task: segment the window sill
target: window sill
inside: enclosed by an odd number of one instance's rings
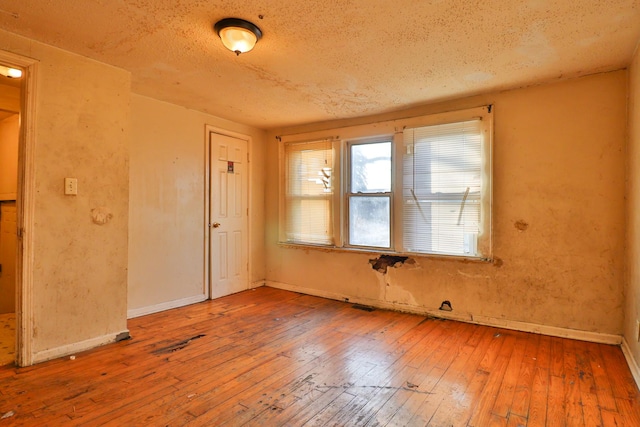
[[[490,264],[495,262],[492,257],[486,258],[478,257],[438,254],[434,254],[407,252],[399,252],[388,250],[378,250],[366,248],[356,248],[318,245],[283,242],[279,242],[278,246],[282,248],[304,250],[313,250],[323,252],[347,253],[373,255],[378,256],[382,255],[399,256],[414,258],[422,258],[435,260],[452,261],[466,263],[479,263]]]

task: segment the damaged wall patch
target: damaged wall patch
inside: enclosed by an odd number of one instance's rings
[[[369,262],[372,266],[373,269],[381,273],[386,274],[388,267],[394,267],[398,264],[403,265],[410,257],[403,256],[381,255],[379,257],[374,259],[370,259]]]

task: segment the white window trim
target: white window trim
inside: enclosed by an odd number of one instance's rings
[[[478,261],[491,261],[493,256],[492,205],[493,145],[493,105],[488,105],[474,108],[365,124],[291,135],[278,136],[279,154],[279,246],[286,247],[318,248],[324,250],[378,254],[408,255],[406,256]],[[480,218],[485,229],[478,245],[481,256],[439,254],[350,246],[346,245],[347,221],[346,214],[347,156],[348,142],[354,142],[389,138],[393,139],[392,194],[391,231],[392,247],[402,249],[401,234],[402,209],[400,185],[402,178],[402,168],[396,164],[402,158],[403,142],[403,132],[405,128],[429,126],[464,121],[479,117],[484,121],[484,138],[483,168],[485,185],[483,187],[481,215],[489,215],[489,218]],[[332,179],[334,187],[333,208],[335,246],[287,242],[284,230],[284,204],[285,176],[283,172],[285,144],[310,141],[327,140],[333,141],[335,167]]]

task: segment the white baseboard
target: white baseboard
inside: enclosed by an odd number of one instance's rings
[[[640,369],[637,362],[634,358],[628,343],[624,337],[623,339],[621,347],[623,353],[625,357],[638,388],[640,388]]]
[[[203,294],[186,298],[175,300],[141,308],[131,309],[127,311],[127,318],[129,319],[163,311],[197,303],[204,301],[208,298]]]
[[[622,337],[618,335],[593,332],[556,327],[531,323],[475,315],[467,313],[459,313],[428,309],[424,307],[405,304],[395,304],[375,299],[361,298],[355,298],[349,295],[329,292],[287,284],[279,282],[267,281],[266,286],[312,295],[320,297],[375,307],[452,320],[519,331],[599,343],[618,345],[622,343]]]
[[[71,355],[103,345],[116,342],[117,338],[122,335],[128,336],[129,332],[127,329],[118,333],[111,334],[93,338],[83,341],[58,347],[34,353],[33,356],[33,363],[39,363],[60,357]]]
[[[209,298],[203,294],[176,300],[175,300],[150,306],[127,310],[127,318],[129,319],[138,317],[163,311],[181,307],[197,303],[202,302]],[[263,280],[251,282],[248,289],[253,289],[261,286],[265,286],[265,281]]]

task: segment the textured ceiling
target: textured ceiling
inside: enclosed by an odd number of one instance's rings
[[[429,102],[626,67],[640,38],[640,0],[309,0],[0,0],[0,28],[131,71],[134,92],[262,128],[269,128],[386,112]],[[250,20],[262,29],[264,36],[252,52],[237,56],[223,48],[211,25],[226,16]]]

